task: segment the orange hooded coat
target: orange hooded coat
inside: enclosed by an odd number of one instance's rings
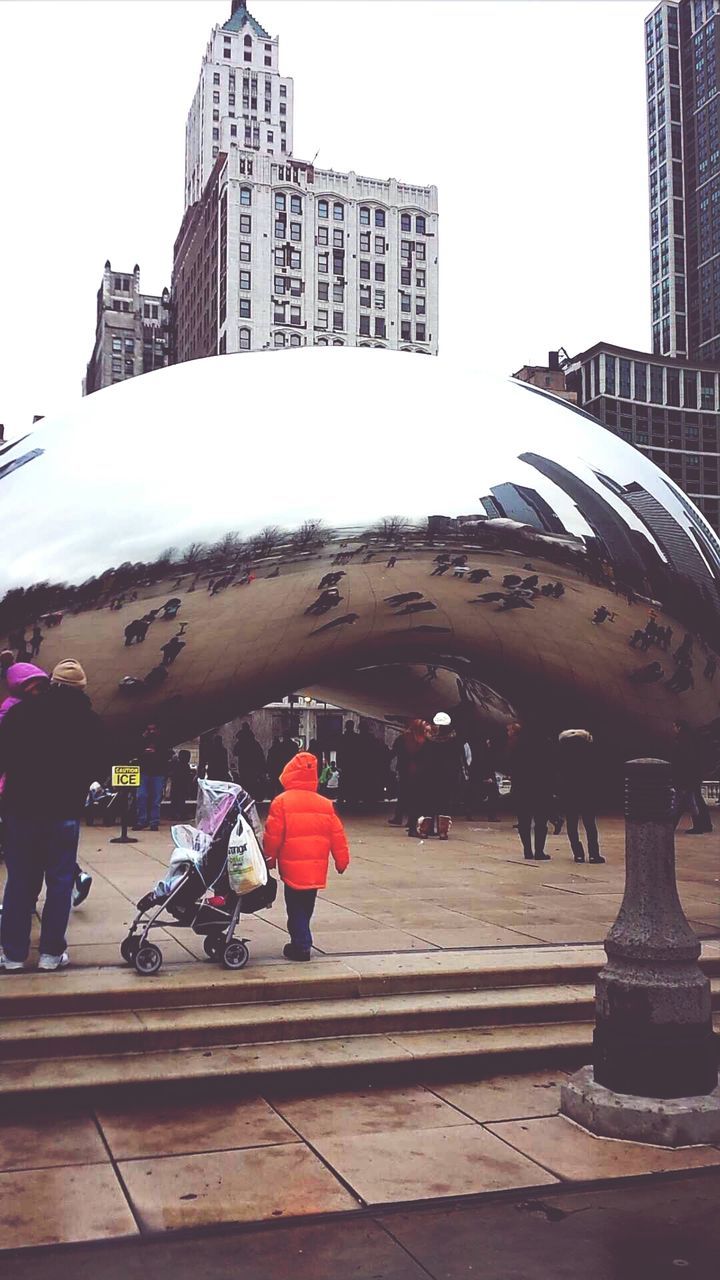
[[[329,857],[331,853],[338,871],[343,873],[350,861],[348,846],[343,826],[330,800],[317,794],[318,777],[316,757],[310,753],[300,752],[289,761],[279,777],[285,791],[273,799],[267,816],[263,844],[265,857],[270,867],[278,866],[280,876],[284,883],[295,889],[320,889],[326,886]]]

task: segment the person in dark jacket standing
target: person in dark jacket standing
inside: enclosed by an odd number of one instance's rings
[[[507,726],[507,757],[508,769],[511,779],[511,797],[518,819],[518,828],[526,860],[550,860],[544,850],[547,834],[547,825],[552,793],[550,752],[541,737],[516,721]],[[533,828],[534,832],[534,853],[533,848]]]
[[[408,834],[416,834],[415,830],[419,808],[412,822],[413,809],[420,804],[420,797],[416,795],[415,779],[421,754],[426,745],[429,730],[426,721],[419,719],[411,721],[406,731],[396,738],[391,757],[396,761],[397,785],[397,801],[394,815],[389,820],[389,825],[402,826],[408,820]]]
[[[150,831],[158,831],[161,801],[167,776],[169,771],[170,751],[156,724],[150,723],[143,732],[141,743],[137,758],[141,770],[140,781],[136,799],[136,822],[132,830],[144,830],[149,825]]]
[[[428,740],[426,751],[422,757],[421,772],[424,778],[425,813],[432,821],[432,828],[440,839],[448,839],[453,814],[456,808],[461,787],[465,758],[463,744],[454,731],[450,715],[441,711],[434,716],[432,733]]]
[[[597,800],[596,795],[597,764],[592,735],[586,729],[569,729],[560,733],[558,743],[557,769],[558,779],[558,794],[567,825],[567,833],[575,862],[585,862],[585,851],[578,832],[578,820],[582,819],[587,839],[589,859],[591,863],[604,863],[605,859],[600,855],[596,817]]]
[[[91,782],[107,770],[107,753],[102,726],[84,693],[87,682],[84,671],[76,660],[65,660],[53,670],[50,686],[40,680],[35,691],[10,710],[0,725],[0,772],[5,774],[3,801],[7,876],[0,933],[2,967],[8,971],[23,969],[29,952],[32,916],[44,881],[46,896],[41,925],[39,969],[56,970],[68,964],[65,934],[70,913],[79,835],[79,822]]]
[[[702,795],[703,753],[697,737],[685,720],[676,720],[673,726],[675,740],[670,756],[673,774],[674,798],[673,816],[676,828],[684,812],[689,811],[692,818],[692,825],[680,834],[702,834],[712,832],[713,828],[709,811]]]

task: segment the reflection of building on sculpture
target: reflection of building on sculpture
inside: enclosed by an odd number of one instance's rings
[[[346,350],[286,355],[297,404],[311,404],[319,375],[330,392],[361,380],[377,407],[369,417],[360,397],[347,402],[345,434],[363,444],[353,454],[353,477],[338,477],[335,460],[319,452],[313,459],[311,484],[298,489],[295,480],[306,464],[303,433],[280,412],[268,421],[263,357],[189,362],[88,398],[64,421],[41,424],[31,441],[20,441],[5,454],[10,463],[32,450],[33,460],[2,477],[7,552],[0,570],[0,646],[26,656],[39,627],[45,666],[73,653],[91,674],[95,707],[120,729],[131,731],[151,711],[178,742],[282,696],[288,688],[311,690],[332,703],[395,722],[443,708],[465,718],[503,721],[516,714],[553,726],[585,722],[621,750],[651,751],[666,742],[677,711],[713,743],[720,727],[707,698],[720,650],[720,544],[703,519],[650,462],[574,409],[518,383],[489,383],[441,361],[409,363],[392,354]],[[142,434],[146,471],[139,477],[130,450],[113,458],[113,480],[123,501],[113,504],[102,486],[65,470],[68,447],[105,463],[101,440],[113,441],[120,423]],[[430,440],[441,424],[453,446],[435,451],[432,469],[391,426],[401,409]],[[240,386],[247,419],[264,404],[266,431],[240,437],[230,430]],[[67,530],[67,510],[83,512],[82,523]],[[248,481],[238,502],[237,462]],[[179,501],[192,473],[193,501]],[[166,483],[152,487],[145,481],[157,471]]]

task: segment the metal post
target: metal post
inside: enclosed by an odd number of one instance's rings
[[[123,787],[120,791],[121,836],[110,839],[110,843],[138,843],[137,838],[127,835],[128,813],[128,789]]]
[[[626,764],[625,814],[626,824],[626,883],[619,914],[604,944],[609,963],[598,973],[596,984],[596,1023],[593,1045],[593,1067],[584,1067],[561,1088],[561,1112],[597,1134],[673,1146],[717,1141],[720,1136],[720,1090],[718,1086],[718,1045],[713,1033],[710,982],[698,965],[701,944],[684,915],[676,887],[672,782],[670,766],[663,760],[641,759]]]

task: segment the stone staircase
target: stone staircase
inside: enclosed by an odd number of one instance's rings
[[[146,980],[126,969],[82,970],[55,975],[4,975],[0,981],[0,1094],[9,1097],[204,1080],[254,1088],[309,1087],[316,1089],[361,1083],[526,1069],[536,1065],[575,1066],[587,1060],[592,1037],[594,977],[606,956],[596,945],[351,956],[317,961],[310,966],[256,965],[236,975],[207,964],[171,967]],[[720,945],[705,943],[702,964],[711,979],[714,1007],[720,1010]]]

